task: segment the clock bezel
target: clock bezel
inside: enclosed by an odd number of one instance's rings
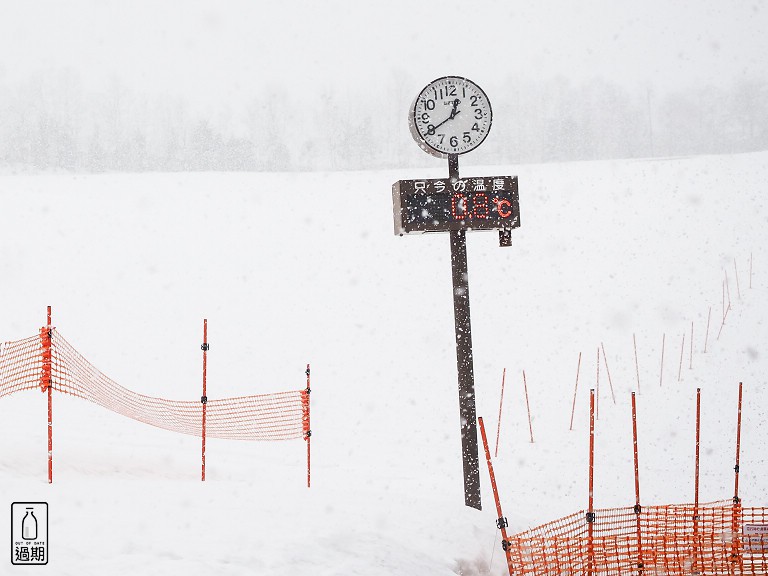
[[[412,136],[421,149],[433,156],[440,158],[448,158],[449,155],[461,155],[475,150],[484,142],[490,132],[493,121],[493,111],[491,102],[484,90],[478,84],[466,77],[450,75],[446,75],[435,79],[431,81],[422,88],[416,96],[411,106],[409,116],[409,129]],[[416,115],[416,109],[420,97],[432,86],[436,83],[448,79],[453,79],[463,83],[471,84],[485,99],[488,109],[488,120],[487,129],[480,140],[469,149],[459,152],[446,152],[435,147],[426,140],[419,130]]]

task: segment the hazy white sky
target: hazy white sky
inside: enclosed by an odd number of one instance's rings
[[[271,85],[288,88],[301,96],[311,96],[318,85],[361,93],[383,89],[384,79],[396,71],[416,80],[415,92],[432,79],[447,74],[465,75],[492,92],[494,76],[527,78],[559,75],[577,82],[590,77],[603,77],[632,87],[677,88],[693,83],[729,83],[734,77],[768,78],[768,3],[761,0],[578,0],[442,0],[389,0],[385,2],[326,0],[246,0],[212,1],[112,0],[24,1],[0,0],[0,80],[12,81],[62,68],[74,69],[85,85],[103,86],[114,78],[131,87],[173,94],[182,92],[191,103],[203,105],[241,101]]]

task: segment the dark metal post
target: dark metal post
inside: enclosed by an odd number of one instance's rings
[[[450,235],[457,361],[460,417],[461,425],[462,455],[464,479],[465,505],[480,510],[481,504],[475,397],[468,279],[466,241],[466,230],[451,230]],[[448,155],[450,180],[459,179],[458,155]]]

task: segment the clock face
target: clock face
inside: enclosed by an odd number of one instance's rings
[[[481,88],[466,78],[451,76],[447,76],[436,80],[427,85],[416,98],[409,119],[411,134],[420,146],[427,152],[439,157],[445,157],[450,154],[462,154],[473,150],[483,142],[490,130],[492,119],[492,110],[489,100]]]

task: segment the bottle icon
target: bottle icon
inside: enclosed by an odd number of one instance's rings
[[[37,520],[34,514],[34,508],[26,508],[26,513],[22,521],[22,536],[24,540],[37,540]]]

